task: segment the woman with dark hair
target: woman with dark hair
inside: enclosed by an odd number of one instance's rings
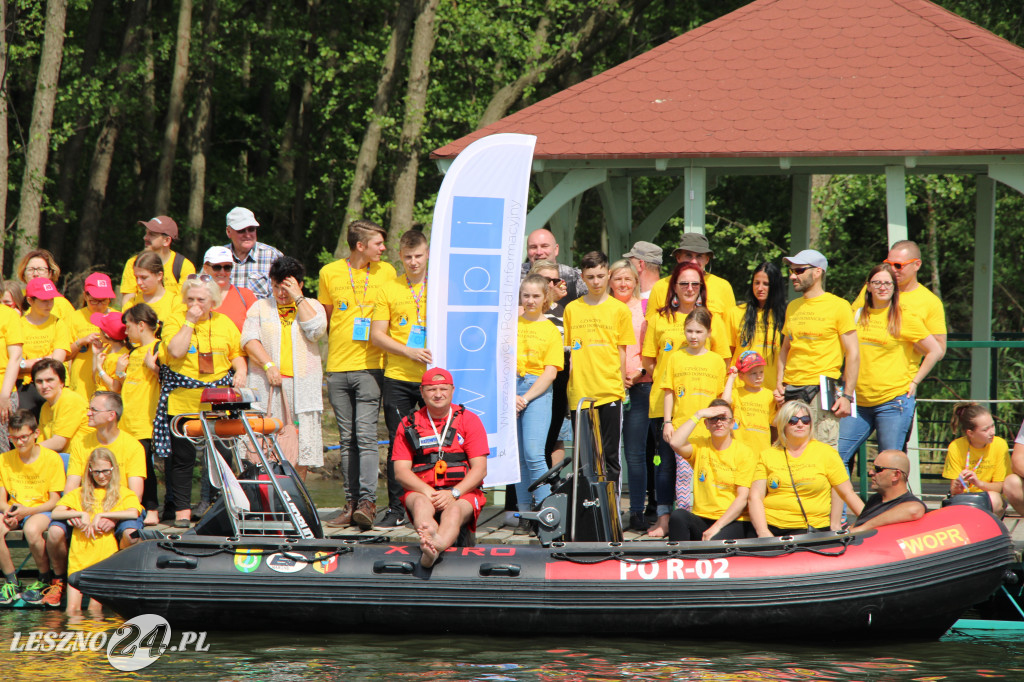
[[[964,402],[955,405],[950,429],[963,435],[950,443],[944,465],[942,476],[950,481],[950,494],[955,495],[967,492],[988,494],[995,514],[1000,517],[1005,507],[1002,495],[1004,481],[1012,471],[1009,455],[1009,447],[1006,440],[995,435],[995,423],[990,411],[975,402]]]
[[[248,386],[255,390],[270,416],[283,418],[285,401],[292,419],[298,425],[299,451],[296,469],[304,481],[308,467],[323,466],[323,450],[321,424],[323,407],[321,387],[323,376],[317,341],[327,332],[327,320],[323,307],[316,300],[303,296],[302,287],[305,272],[301,262],[289,256],[280,256],[269,268],[273,297],[259,300],[248,309],[240,340],[248,355],[249,369]]]
[[[776,387],[777,368],[776,357],[782,341],[782,333],[788,301],[786,283],[778,266],[770,262],[762,262],[754,271],[744,303],[733,308],[729,315],[730,346],[733,350],[731,364],[736,366],[742,353],[752,350],[757,352],[766,360],[764,386]]]
[[[912,424],[916,402],[916,390],[943,353],[940,343],[929,333],[921,319],[909,310],[901,309],[895,273],[889,264],[882,263],[872,269],[867,277],[865,306],[858,312],[857,333],[860,350],[860,367],[856,389],[857,412],[841,419],[838,449],[843,461],[849,466],[854,454],[873,432],[877,432],[878,450],[902,450]],[[925,353],[918,367],[914,362],[915,348]]]

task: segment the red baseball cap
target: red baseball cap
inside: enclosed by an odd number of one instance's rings
[[[28,282],[26,289],[26,296],[39,299],[48,300],[56,298],[60,295],[53,282],[47,278],[35,278]]]
[[[755,351],[746,351],[742,353],[736,366],[738,371],[744,373],[761,366],[766,366],[766,361],[762,355]]]
[[[111,299],[115,298],[110,277],[103,273],[98,272],[94,272],[87,277],[84,284],[84,288],[86,293],[96,299]]]
[[[423,375],[421,381],[421,386],[442,385],[454,385],[452,375],[447,370],[440,368],[433,368],[426,371]]]
[[[110,338],[116,340],[124,340],[126,337],[126,326],[123,321],[121,312],[117,311],[113,311],[106,313],[94,313],[90,315],[90,322],[100,328],[103,333]]]

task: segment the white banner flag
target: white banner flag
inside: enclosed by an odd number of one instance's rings
[[[518,298],[530,175],[536,136],[516,134],[496,134],[477,140],[458,155],[442,181],[433,217],[428,274],[427,343],[436,365],[451,371],[455,383],[453,401],[480,416],[488,435],[490,450],[485,486],[491,487],[519,482],[517,427],[515,410]]]

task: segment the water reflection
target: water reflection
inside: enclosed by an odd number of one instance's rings
[[[378,680],[427,681],[574,681],[803,680],[954,680],[972,678],[1024,679],[1024,638],[951,636],[940,642],[867,647],[827,647],[813,644],[761,645],[735,642],[579,638],[508,638],[451,636],[315,635],[287,633],[209,633],[207,653],[168,652],[148,668],[137,673],[120,673],[109,665],[105,652],[11,652],[12,633],[39,630],[112,632],[123,622],[114,616],[98,620],[83,615],[72,621],[55,611],[0,611],[0,666],[4,680],[42,682],[49,680],[272,680],[282,682],[314,679],[327,681]]]

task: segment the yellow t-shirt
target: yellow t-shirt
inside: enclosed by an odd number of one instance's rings
[[[831,501],[831,489],[850,479],[837,450],[817,440],[812,440],[799,457],[793,457],[779,447],[771,447],[761,452],[752,480],[766,480],[766,493],[764,504],[768,524],[782,529],[803,529],[808,523],[816,528],[828,528],[830,523]],[[799,503],[793,489],[792,480],[796,481]],[[807,515],[806,523],[800,509],[801,502]]]
[[[388,321],[388,335],[394,340],[404,345],[408,344],[413,325],[426,325],[426,280],[411,289],[405,274],[381,286],[377,294],[371,319],[373,321]],[[401,355],[386,353],[386,361],[385,376],[397,380],[409,382],[419,382],[427,366]]]
[[[24,334],[21,316],[14,310],[8,306],[0,305],[0,383],[2,383],[10,357],[8,351],[8,346],[23,345],[24,341]]]
[[[710,312],[723,317],[736,305],[735,295],[731,284],[726,280],[710,273],[705,273],[704,278],[708,298],[707,305]],[[670,275],[659,280],[653,285],[650,294],[647,317],[666,305],[669,285]]]
[[[720,356],[711,352],[706,352],[700,355],[692,355],[686,351],[673,353],[670,357],[661,388],[665,390],[671,390],[673,397],[672,425],[677,428],[698,410],[708,407],[709,403],[721,394],[724,388],[726,377],[725,366]],[[706,428],[702,423],[693,430],[699,437],[707,434]],[[657,397],[664,402],[664,392]]]
[[[658,393],[665,388],[664,378],[669,358],[673,352],[687,348],[685,332],[685,314],[678,313],[670,317],[660,313],[650,314],[651,308],[648,308],[647,322],[648,326],[643,341],[641,355],[655,359],[655,366],[652,378],[652,392]],[[712,313],[712,330],[704,346],[722,358],[728,358],[729,347],[724,325]],[[649,407],[649,418],[663,418],[663,401],[651,399]]]
[[[111,444],[100,444],[97,435],[94,431],[86,435],[75,438],[69,449],[70,456],[67,474],[85,477],[85,471],[89,456],[95,448],[104,447],[113,452],[119,466],[120,480],[120,485],[126,487],[129,477],[137,477],[146,478],[146,465],[144,448],[136,439],[121,431]]]
[[[293,344],[292,332],[294,323],[297,313],[297,308],[294,306],[284,306],[278,305],[277,309],[281,323],[280,338],[280,365],[279,370],[283,377],[294,377]]]
[[[31,463],[25,463],[16,450],[11,450],[0,455],[0,486],[6,490],[9,504],[17,503],[29,507],[35,507],[47,503],[51,492],[61,493],[66,482],[63,462],[59,454],[48,448],[41,447],[38,456]]]
[[[970,446],[967,437],[963,436],[955,440],[949,445],[942,476],[947,479],[957,479],[963,470],[969,466],[976,474],[979,480],[986,482],[1002,482],[1011,471],[1008,443],[1002,437],[995,437],[992,443],[986,448],[980,449]],[[982,492],[981,488],[971,485],[968,492]]]
[[[212,312],[209,319],[196,323],[192,331],[189,349],[182,358],[172,358],[166,348],[185,322],[183,317],[174,317],[164,325],[159,361],[177,373],[206,382],[212,382],[224,377],[231,368],[231,361],[241,355],[239,330],[230,318],[223,314]],[[172,390],[168,402],[168,415],[199,412],[202,389],[179,389]],[[212,353],[213,372],[209,374],[199,374],[199,353]]]
[[[735,366],[743,352],[751,350],[758,352],[766,359],[764,385],[773,391],[777,384],[777,355],[782,338],[781,329],[777,335],[769,335],[769,345],[765,348],[765,326],[763,316],[763,311],[759,311],[753,336],[746,345],[741,345],[741,332],[747,304],[743,303],[733,308],[728,313],[729,344],[734,350],[731,357],[730,364]]]
[[[771,425],[777,411],[777,407],[772,390],[763,385],[759,391],[753,393],[738,378],[732,393],[732,405],[737,427],[733,437],[748,446],[753,452],[758,453],[771,446]]]
[[[165,288],[163,295],[155,301],[148,303],[154,311],[159,319],[166,325],[175,317],[183,317],[187,307],[182,303],[180,292],[172,292]],[[141,295],[136,302],[143,302]],[[164,333],[163,338],[168,338]]]
[[[825,292],[811,299],[799,298],[789,303],[783,333],[790,338],[790,347],[786,361],[784,381],[787,385],[800,386],[819,385],[821,374],[835,379],[839,378],[843,360],[843,348],[840,336],[855,329],[852,311],[848,303],[835,295]]]
[[[125,370],[126,375],[122,384],[121,394],[124,405],[124,411],[119,424],[120,429],[137,439],[147,439],[152,437],[152,431],[159,395],[159,382],[157,374],[145,366],[145,356],[159,342],[155,341],[149,344],[136,348],[130,353],[128,364]]]
[[[50,355],[54,350],[61,349],[69,352],[71,345],[71,339],[70,330],[66,322],[57,318],[52,314],[40,325],[33,324],[25,317],[20,318],[23,341],[23,358],[28,359],[36,359]],[[31,383],[31,376],[24,376],[23,383]]]
[[[905,313],[910,311],[922,320],[928,333],[935,335],[947,335],[947,328],[944,308],[941,299],[925,286],[919,284],[916,288],[907,292],[900,292],[900,309]],[[916,373],[923,355],[914,350],[912,358],[911,373]],[[852,305],[854,311],[863,307],[865,288],[863,287]]]
[[[893,337],[887,329],[889,309],[861,308],[861,317],[856,326],[859,344],[860,360],[856,397],[859,404],[870,407],[880,405],[906,393],[915,374],[913,344],[927,337],[929,333],[920,319],[914,313],[901,309],[902,317],[898,339]],[[867,319],[867,327],[862,323]]]
[[[142,299],[134,300],[134,294],[138,293],[137,283],[134,274],[134,267],[136,256],[132,256],[126,263],[123,272],[120,287],[120,291],[122,295],[122,309],[125,310]],[[163,283],[166,291],[172,294],[172,298],[179,299],[181,289],[180,282],[174,279],[173,272],[173,265],[176,253],[172,250],[168,259],[163,265],[164,274]],[[180,279],[185,280],[189,275],[197,273],[193,263],[185,257],[181,270]]]
[[[86,411],[88,407],[88,400],[77,393],[64,387],[54,406],[47,402],[43,403],[40,414],[40,435],[38,441],[42,442],[56,435],[63,436],[69,440],[69,445],[77,435],[93,432],[94,428],[88,425],[88,419]]]
[[[750,487],[757,461],[757,457],[749,447],[733,439],[729,447],[723,450],[715,450],[708,436],[689,439],[694,451],[687,460],[693,468],[693,513],[704,518],[716,520],[722,517],[737,496],[737,487]],[[748,520],[745,511],[737,519]]]
[[[54,300],[54,305],[51,311],[51,314],[58,319],[65,320],[69,320],[75,309],[69,300],[62,296],[58,296],[52,300]]]
[[[118,547],[113,531],[102,534],[94,538],[87,538],[81,529],[73,528],[68,558],[68,571],[69,575],[93,565],[117,553]],[[92,509],[84,509],[82,497],[82,488],[77,488],[61,498],[58,505],[77,511],[87,511],[92,516],[103,511],[103,502],[107,491],[99,487],[94,490]],[[119,499],[109,511],[125,511],[131,509],[141,510],[141,505],[136,495],[126,487],[122,486],[119,491]]]
[[[584,298],[575,299],[566,306],[563,319],[565,344],[571,348],[570,373],[568,388],[570,409],[574,410],[583,397],[594,398],[597,406],[624,399],[625,395],[619,351],[619,346],[626,346],[637,343],[633,332],[631,312],[627,306],[609,295],[604,301],[595,305],[588,304]]]
[[[369,321],[373,315],[376,298],[384,285],[396,278],[395,268],[384,261],[372,262],[364,269],[352,269],[345,258],[324,266],[320,271],[318,300],[333,311],[329,320],[328,356],[325,371],[334,372],[375,369],[383,368],[383,352],[369,341]],[[360,334],[365,334],[365,340],[355,340],[357,318],[367,320],[365,327],[358,330]]]
[[[538,376],[542,374],[546,366],[555,366],[559,371],[564,367],[564,355],[561,335],[555,325],[543,317],[537,321],[531,321],[519,316],[518,323],[517,362],[517,372],[519,376],[531,375]]]

